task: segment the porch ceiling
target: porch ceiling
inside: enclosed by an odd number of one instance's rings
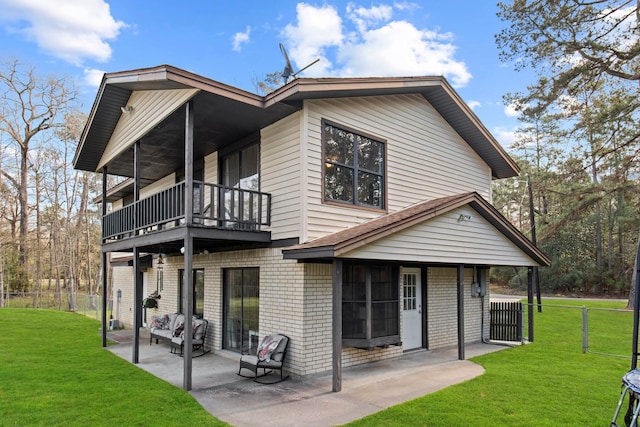
[[[105,75],[76,152],[74,164],[78,170],[96,171],[100,160],[122,114],[121,107],[126,106],[133,91],[185,89],[194,88],[201,90],[194,97],[194,158],[199,159],[226,146],[258,132],[263,128],[298,110],[299,103],[277,103],[265,108],[261,97],[169,66]],[[183,105],[140,139],[141,181],[143,186],[184,167],[185,109]],[[133,145],[108,163],[107,170],[109,174],[126,177],[133,177]]]
[[[264,127],[294,112],[296,108],[280,104],[267,110],[201,91],[194,98],[194,159],[200,159],[226,146],[258,132]],[[141,182],[153,182],[165,176],[170,172],[184,169],[185,108],[181,107],[148,133],[140,140],[141,170]],[[133,145],[108,164],[108,173],[120,176],[133,177]]]

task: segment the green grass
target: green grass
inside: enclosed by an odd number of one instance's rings
[[[485,368],[485,374],[472,380],[388,409],[349,424],[349,426],[555,426],[608,426],[619,398],[621,378],[630,367],[630,359],[582,352],[582,317],[580,308],[562,308],[555,305],[576,305],[576,302],[546,301],[551,307],[543,306],[543,313],[535,313],[535,330],[534,343],[471,359]],[[608,346],[606,352],[629,356],[631,352],[632,314],[592,309],[597,308],[623,308],[625,304],[587,301],[578,303],[589,307],[589,343]]]
[[[54,425],[75,426],[172,426],[179,425],[202,426],[217,426],[226,425],[209,414],[187,392],[153,376],[102,348],[98,322],[73,313],[44,310],[0,309],[0,426],[50,426]]]
[[[1,309],[0,314],[0,426],[64,426],[164,425],[216,426],[224,424],[205,411],[188,393],[157,378],[101,348],[98,322],[72,313],[27,309]],[[391,408],[349,424],[354,426],[608,426],[619,396],[621,376],[629,369],[630,359],[582,352],[582,316],[580,308],[560,307],[577,302],[545,301],[542,313],[535,313],[535,343],[471,359],[485,368],[485,374],[475,379]],[[590,351],[624,355],[630,355],[632,319],[631,313],[601,310],[605,308],[622,308],[624,304],[584,301],[588,308]]]

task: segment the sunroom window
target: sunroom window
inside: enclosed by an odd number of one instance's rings
[[[369,349],[378,346],[400,344],[399,329],[399,287],[397,278],[398,272],[396,268],[388,266],[345,264],[343,271],[343,291],[342,295],[343,311],[343,346]]]
[[[380,209],[385,209],[385,147],[384,143],[367,136],[358,133],[323,121],[322,127],[324,170],[324,200]]]

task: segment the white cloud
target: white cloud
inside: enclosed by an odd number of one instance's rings
[[[502,127],[497,127],[493,129],[492,134],[501,145],[506,149],[511,149],[516,141],[517,129],[509,129]]]
[[[98,87],[102,80],[105,71],[100,70],[96,69],[84,69],[84,80],[87,85],[94,87]]]
[[[234,51],[240,52],[242,48],[242,45],[245,44],[250,41],[250,36],[251,30],[250,26],[247,26],[245,32],[240,32],[236,33],[233,37],[233,40],[232,47]]]
[[[467,105],[473,110],[474,110],[479,107],[481,107],[481,103],[479,101],[471,100],[467,102]]]
[[[24,35],[27,39],[36,43],[40,49],[51,55],[62,59],[75,65],[81,65],[85,59],[91,59],[103,62],[111,58],[112,51],[108,41],[116,39],[122,29],[126,27],[126,23],[114,19],[111,14],[109,5],[103,0],[63,0],[49,1],[27,0],[0,0],[0,20],[7,22],[11,26],[10,30]]]
[[[403,11],[416,11],[414,10],[420,9],[420,5],[416,3],[403,1],[404,2],[395,2],[393,6],[397,9]]]
[[[366,31],[367,28],[372,25],[376,25],[382,22],[385,22],[391,19],[393,12],[393,8],[387,5],[373,6],[368,9],[363,7],[359,7],[352,3],[347,4],[347,14],[350,20],[355,23],[360,32]]]
[[[526,107],[516,101],[509,104],[504,107],[504,114],[508,117],[517,117],[520,115],[523,108]]]
[[[283,33],[287,41],[291,57],[301,68],[317,59],[321,61],[312,67],[314,75],[326,75],[331,74],[332,63],[324,56],[327,48],[341,46],[343,38],[342,20],[333,6],[314,7],[305,3],[300,3],[296,6],[297,16],[297,25],[288,24],[284,29]]]
[[[297,22],[286,26],[283,34],[290,49],[291,56],[298,67],[303,67],[319,58],[320,62],[309,69],[306,74],[316,76],[395,76],[422,75],[442,75],[451,80],[454,86],[465,86],[472,77],[465,63],[454,58],[456,47],[451,43],[454,35],[433,30],[420,29],[405,20],[393,20],[393,8],[408,7],[406,3],[391,6],[381,5],[369,8],[359,7],[351,3],[347,6],[346,13],[347,22],[343,20],[334,6],[315,7],[305,3],[298,3],[297,8]],[[329,49],[335,50],[332,61],[329,57]]]

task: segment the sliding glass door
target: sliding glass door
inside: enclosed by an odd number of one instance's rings
[[[224,327],[223,348],[245,354],[255,354],[258,343],[259,319],[259,268],[231,268],[223,270]]]

